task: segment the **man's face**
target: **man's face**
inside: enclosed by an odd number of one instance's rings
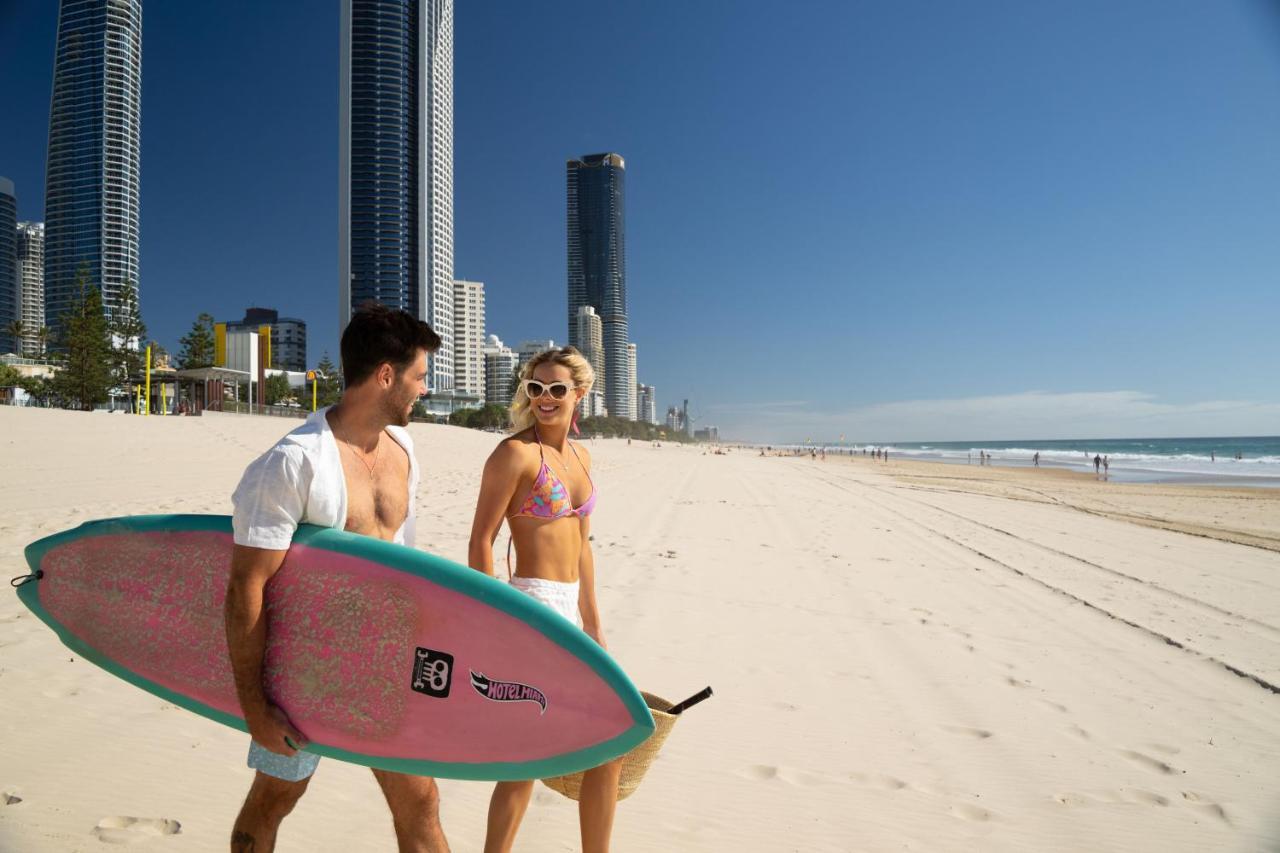
[[[413,407],[417,400],[426,393],[425,379],[427,372],[427,353],[423,350],[418,350],[415,357],[406,368],[397,374],[393,368],[390,386],[384,391],[385,418],[388,423],[400,426],[407,426],[410,421]]]

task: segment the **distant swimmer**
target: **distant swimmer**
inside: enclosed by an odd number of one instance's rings
[[[1211,453],[1211,462],[1216,462],[1216,455],[1212,450]]]

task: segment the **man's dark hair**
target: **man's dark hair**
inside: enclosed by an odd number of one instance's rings
[[[418,349],[431,353],[439,349],[441,340],[428,324],[402,310],[392,309],[376,303],[365,303],[352,317],[342,335],[340,349],[345,387],[353,387],[361,383],[383,363],[390,362],[398,374],[404,371],[416,357]]]

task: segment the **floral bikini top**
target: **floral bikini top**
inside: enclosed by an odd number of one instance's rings
[[[535,425],[534,434],[538,442],[541,464],[538,475],[528,495],[518,511],[513,515],[552,520],[572,516],[585,517],[591,514],[595,505],[597,496],[593,481],[584,464],[583,468],[591,485],[591,493],[585,502],[577,508],[573,507],[569,493],[565,484],[546,462],[542,444]],[[575,458],[582,464],[575,448],[569,443]]]

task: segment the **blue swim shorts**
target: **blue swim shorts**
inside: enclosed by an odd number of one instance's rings
[[[272,752],[261,746],[255,741],[251,741],[247,761],[249,767],[270,776],[289,782],[296,782],[308,778],[314,773],[321,756],[299,750],[291,757]]]

